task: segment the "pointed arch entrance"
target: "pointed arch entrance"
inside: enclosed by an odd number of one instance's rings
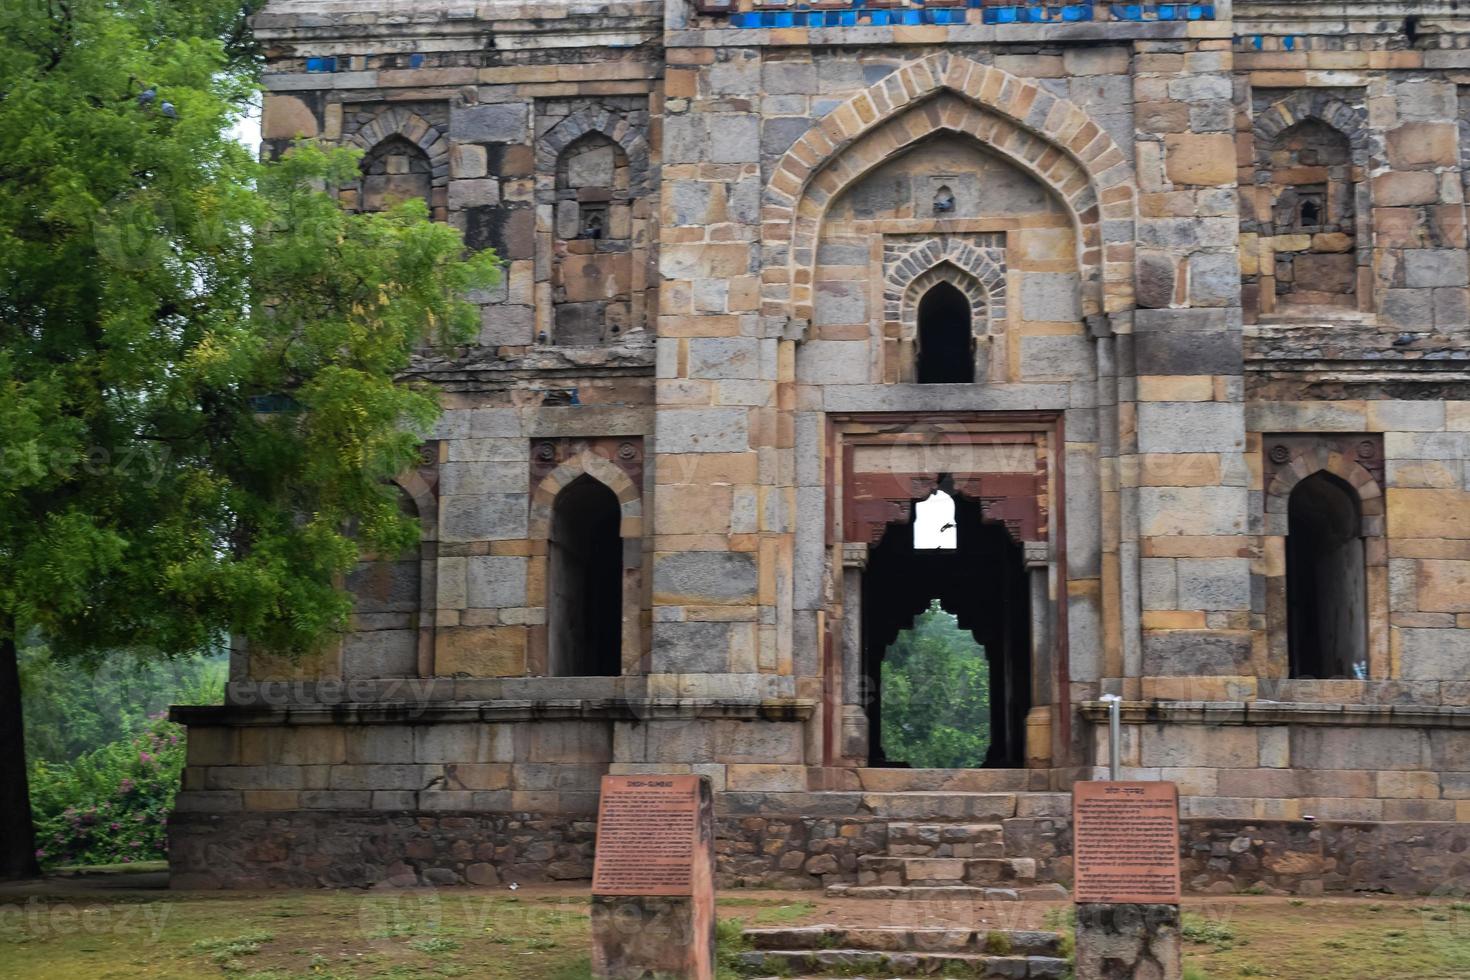
[[[980,501],[954,493],[955,547],[926,548],[916,537],[909,521],[889,523],[877,545],[871,548],[863,581],[863,672],[876,688],[868,700],[869,766],[905,765],[913,760],[895,757],[896,746],[887,744],[883,714],[886,701],[884,664],[900,633],[911,628],[935,600],[982,649],[989,681],[989,746],[984,758],[967,760],[967,767],[1021,768],[1025,763],[1025,721],[1031,705],[1031,600],[1023,548],[1000,520],[986,520]],[[943,715],[958,692],[922,684],[904,706],[909,713]]]
[[[990,692],[989,751],[958,766],[1014,769],[1048,767],[1055,754],[1050,719],[1059,694],[1067,690],[1065,609],[1055,599],[1066,592],[1065,566],[1053,553],[1050,541],[1063,539],[1061,482],[1053,447],[1063,444],[1056,413],[892,413],[838,414],[832,420],[841,491],[832,532],[840,546],[843,568],[841,618],[829,670],[838,682],[831,689],[828,758],[843,766],[896,766],[920,756],[907,743],[897,755],[884,742],[884,664],[910,656],[912,648],[894,651],[893,642],[935,603],[956,622],[940,626],[957,653],[972,643],[982,648]],[[962,718],[944,685],[930,685],[939,713]],[[936,528],[929,517],[943,515]]]

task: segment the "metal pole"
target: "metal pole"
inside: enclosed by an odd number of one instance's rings
[[[1103,694],[1100,699],[1109,704],[1109,751],[1110,779],[1117,782],[1120,778],[1121,758],[1121,696],[1112,694]]]

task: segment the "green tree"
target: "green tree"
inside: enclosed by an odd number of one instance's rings
[[[990,709],[989,671],[984,649],[936,600],[887,648],[881,668],[881,743],[887,758],[922,768],[965,768],[982,766],[990,742]]]
[[[137,735],[172,704],[220,704],[228,669],[227,656],[221,654],[162,658],[139,658],[129,651],[114,653],[94,662],[56,659],[45,646],[25,646],[19,651],[26,754],[30,763],[68,763],[82,755]],[[37,787],[32,779],[32,810],[39,810],[35,798]]]
[[[344,624],[351,603],[337,586],[359,548],[394,554],[415,541],[416,527],[399,513],[385,479],[409,466],[438,407],[432,393],[397,379],[421,344],[463,342],[478,324],[466,291],[492,283],[498,264],[489,251],[467,257],[458,231],[429,222],[424,204],[410,202],[377,216],[344,213],[323,189],[356,177],[355,156],[301,145],[274,164],[260,165],[228,133],[257,88],[241,0],[37,0],[0,7],[0,457],[0,878],[35,873],[17,663],[17,644],[37,637],[62,659],[121,649],[151,656],[203,652],[227,632],[281,654],[313,650]]]

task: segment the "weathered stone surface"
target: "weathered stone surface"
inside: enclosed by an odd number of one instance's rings
[[[1076,908],[1075,946],[1076,976],[1082,980],[1178,980],[1183,976],[1180,908],[1176,905],[1112,905],[1078,904]]]
[[[523,143],[528,137],[528,107],[522,103],[511,102],[499,104],[462,106],[453,107],[451,111],[450,132],[455,140],[471,143]]]
[[[757,575],[755,557],[747,553],[719,552],[686,552],[656,556],[654,568],[654,589],[666,602],[705,603],[745,602],[754,598]]]

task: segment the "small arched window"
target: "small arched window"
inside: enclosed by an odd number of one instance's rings
[[[1286,543],[1290,675],[1300,678],[1364,678],[1367,666],[1365,549],[1361,533],[1361,505],[1353,486],[1331,473],[1318,472],[1296,484],[1288,501],[1288,531]]]
[[[947,282],[938,282],[923,296],[918,305],[917,324],[918,342],[916,379],[918,383],[972,383],[974,379],[974,357],[971,335],[971,313],[969,300],[959,289]]]
[[[363,158],[361,163],[362,177],[358,206],[361,211],[382,211],[401,201],[417,198],[431,206],[433,174],[431,161],[423,149],[401,136],[393,135],[377,144]]]
[[[615,493],[601,482],[585,474],[560,491],[553,506],[549,552],[550,569],[547,598],[548,668],[552,676],[615,676],[621,673],[622,602],[622,568],[621,509]]]

